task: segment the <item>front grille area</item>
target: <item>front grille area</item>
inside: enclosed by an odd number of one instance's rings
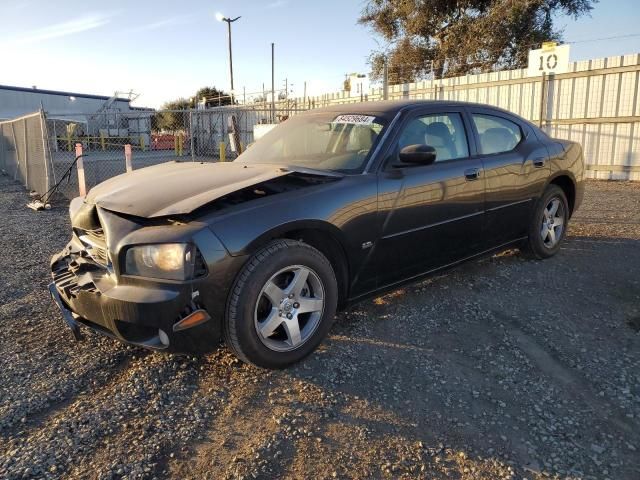
[[[79,239],[85,247],[88,254],[94,261],[103,266],[109,266],[110,262],[106,240],[103,229],[98,227],[97,229],[89,230],[76,229],[76,233]]]
[[[98,293],[98,290],[94,282],[92,277],[83,276],[83,274],[90,271],[99,274],[101,269],[93,264],[88,263],[88,261],[80,257],[73,259],[67,257],[63,257],[52,265],[52,278],[61,295],[66,299],[75,298],[81,290],[91,293]]]

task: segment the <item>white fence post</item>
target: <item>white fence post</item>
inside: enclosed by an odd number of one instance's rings
[[[86,196],[86,185],[84,168],[83,157],[82,159],[83,152],[83,148],[81,143],[75,143],[75,152],[76,158],[78,158],[76,166],[77,170],[78,178],[79,196]]]
[[[125,162],[126,172],[128,173],[132,171],[133,170],[132,165],[132,149],[131,144],[127,144],[124,146],[125,154]]]

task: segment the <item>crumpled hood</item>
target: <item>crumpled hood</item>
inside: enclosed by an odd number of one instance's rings
[[[168,162],[162,164],[137,170],[111,178],[91,189],[85,201],[111,211],[148,218],[182,214],[187,214],[204,205],[237,190],[292,173],[289,169],[272,165],[260,165],[231,162],[227,163]]]

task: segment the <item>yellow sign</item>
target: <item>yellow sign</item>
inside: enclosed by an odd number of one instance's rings
[[[544,52],[552,50],[558,45],[557,42],[549,41],[542,43],[542,51]]]

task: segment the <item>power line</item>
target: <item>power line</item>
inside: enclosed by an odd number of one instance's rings
[[[635,37],[639,37],[640,33],[632,33],[628,34],[597,38],[580,40],[564,42],[569,44],[582,43],[592,42],[597,41],[602,41],[618,39],[630,38]]]

